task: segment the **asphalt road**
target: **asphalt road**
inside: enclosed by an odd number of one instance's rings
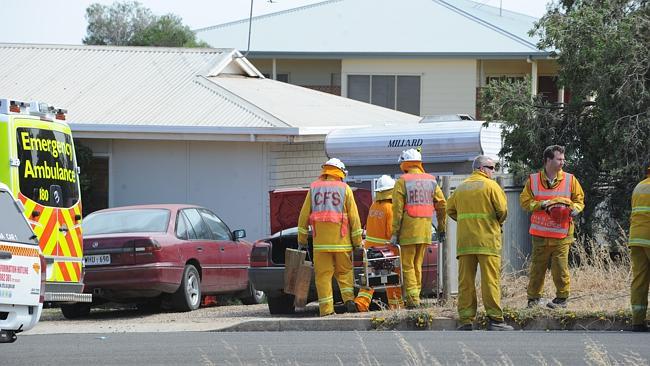
[[[73,334],[29,335],[20,336],[16,343],[0,345],[0,365],[257,365],[316,365],[328,364],[351,365],[435,365],[439,364],[484,365],[561,365],[602,364],[647,365],[650,358],[650,333],[643,334],[624,332],[489,332],[427,331],[383,332],[371,331],[367,332],[244,332],[238,333],[216,332]]]

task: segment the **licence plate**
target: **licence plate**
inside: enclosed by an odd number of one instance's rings
[[[109,264],[111,263],[111,259],[110,254],[103,254],[99,255],[92,255],[84,256],[84,262],[86,266],[91,266]]]

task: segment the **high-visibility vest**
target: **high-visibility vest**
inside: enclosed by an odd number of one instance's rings
[[[532,235],[540,237],[561,239],[567,237],[571,223],[571,220],[561,223],[556,222],[545,210],[538,210],[533,212],[530,220],[531,222],[529,232]],[[549,200],[560,197],[571,199],[571,183],[573,178],[573,174],[565,173],[565,178],[554,188],[546,189],[542,183],[542,178],[540,173],[535,173],[530,175],[530,187],[535,199],[539,201]]]
[[[647,178],[636,186],[632,195],[632,206],[630,222],[629,241],[629,246],[633,246],[650,247],[650,178]]]
[[[322,222],[341,223],[341,237],[347,236],[348,230],[348,217],[345,211],[344,199],[345,199],[347,185],[340,181],[317,180],[310,185],[311,203],[311,213],[309,218],[312,229],[314,235],[316,235],[315,222]]]
[[[404,206],[408,215],[412,217],[420,217],[433,218],[433,213],[435,208],[433,198],[437,185],[436,179],[431,175],[425,173],[421,174],[416,174],[408,173],[401,176],[404,180],[405,184],[406,197]]]

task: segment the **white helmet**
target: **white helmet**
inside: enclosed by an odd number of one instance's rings
[[[324,163],[322,167],[326,165],[333,166],[339,169],[345,173],[347,176],[347,171],[345,165],[340,159],[336,158],[332,158],[330,159]]]
[[[383,175],[376,181],[375,192],[380,192],[388,190],[393,188],[395,184],[395,180],[389,176],[387,175]]]
[[[420,152],[415,149],[409,149],[402,152],[398,160],[399,163],[407,161],[417,161],[421,162],[422,161],[422,157]]]

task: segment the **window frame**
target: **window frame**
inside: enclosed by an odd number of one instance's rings
[[[358,73],[345,73],[346,83],[346,88],[345,92],[347,98],[364,102],[364,101],[350,97],[350,76],[369,77],[368,88],[369,100],[366,102],[373,105],[382,106],[373,103],[373,77],[378,76],[387,76],[393,78],[393,88],[394,92],[393,99],[393,108],[385,107],[393,110],[411,114],[411,112],[397,109],[398,105],[398,95],[400,92],[398,85],[398,77],[417,77],[419,82],[418,87],[419,100],[418,101],[418,111],[414,115],[421,115],[422,107],[422,84],[423,74],[419,73]]]
[[[232,232],[228,226],[218,215],[211,211],[205,208],[200,208],[202,209],[198,209],[199,213],[201,216],[204,222],[208,227],[210,229],[211,233],[214,238],[214,240],[221,241],[234,241],[233,233]],[[211,230],[209,225],[207,222],[206,218],[202,216],[202,212],[210,215],[214,215],[224,227],[229,238],[225,239],[220,239],[216,237],[215,238],[215,233]]]

